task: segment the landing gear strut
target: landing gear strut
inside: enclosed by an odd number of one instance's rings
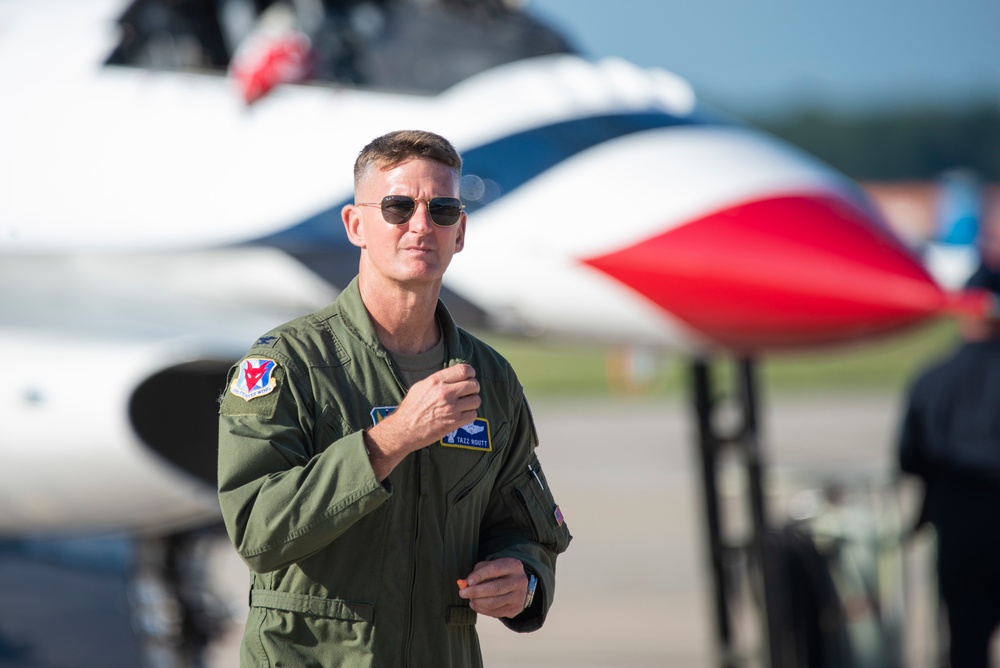
[[[715,638],[719,652],[719,665],[723,668],[735,668],[746,664],[746,657],[742,657],[736,642],[733,604],[737,595],[734,565],[744,556],[749,566],[750,588],[760,596],[761,609],[766,611],[769,588],[767,569],[761,567],[765,562],[764,545],[767,523],[763,483],[763,463],[760,445],[755,368],[754,361],[748,357],[736,360],[729,396],[720,394],[718,380],[710,361],[698,357],[691,364],[691,377],[703,487],[703,499],[710,565],[711,589],[714,608]],[[722,456],[730,448],[742,461],[746,477],[744,506],[749,512],[749,536],[739,544],[728,538],[720,487]],[[761,646],[761,665],[772,665],[773,643],[766,613],[759,616]],[[730,406],[737,411],[737,422],[724,431],[719,425],[724,398],[730,400]]]
[[[181,532],[161,537],[150,537],[137,539],[129,596],[134,631],[138,641],[143,668],[203,668],[205,664],[205,650],[231,622],[232,614],[225,600],[217,593],[209,567],[209,552],[226,537],[222,525],[212,525],[204,528]]]

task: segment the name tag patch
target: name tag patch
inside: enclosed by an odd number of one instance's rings
[[[441,446],[477,450],[487,452],[492,451],[492,447],[489,421],[484,418],[477,418],[476,420],[447,434],[440,442]]]
[[[277,363],[273,360],[262,358],[247,358],[241,363],[240,368],[230,386],[231,393],[247,401],[270,393],[275,389],[276,385],[273,373]]]
[[[461,448],[488,452],[492,451],[492,446],[489,422],[484,418],[478,418],[473,422],[450,432],[438,443],[444,447]],[[376,425],[395,411],[399,406],[384,406],[373,408],[370,413],[373,425]]]

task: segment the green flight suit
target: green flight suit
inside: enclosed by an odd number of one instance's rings
[[[251,570],[250,611],[241,648],[242,666],[321,666],[441,668],[479,666],[482,662],[475,626],[477,615],[459,595],[456,580],[468,576],[477,561],[514,556],[539,577],[534,605],[503,624],[522,633],[540,628],[553,599],[555,562],[571,538],[535,455],[536,431],[519,382],[509,364],[491,348],[457,327],[442,303],[436,311],[451,365],[466,361],[475,368],[482,402],[476,422],[409,456],[380,485],[370,465],[361,432],[399,404],[405,393],[388,354],[378,341],[355,280],[331,306],[283,325],[259,339],[232,373],[220,407],[219,496],[229,536]]]

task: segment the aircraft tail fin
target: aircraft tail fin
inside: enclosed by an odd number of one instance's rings
[[[935,214],[935,224],[932,237],[928,241],[925,258],[928,268],[943,287],[953,290],[961,289],[981,262],[979,245],[980,223],[983,212],[983,188],[980,178],[975,172],[965,169],[954,169],[942,174],[938,183]]]

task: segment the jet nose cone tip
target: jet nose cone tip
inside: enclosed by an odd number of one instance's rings
[[[980,289],[968,289],[962,291],[947,293],[944,305],[942,309],[944,314],[968,318],[979,318],[1000,319],[1000,302],[994,294],[986,290]]]
[[[897,330],[942,313],[949,300],[911,252],[863,208],[838,195],[812,193],[759,199],[718,210],[613,253],[585,261],[643,295],[669,315],[684,322],[702,335],[731,347],[760,349],[829,344]]]

